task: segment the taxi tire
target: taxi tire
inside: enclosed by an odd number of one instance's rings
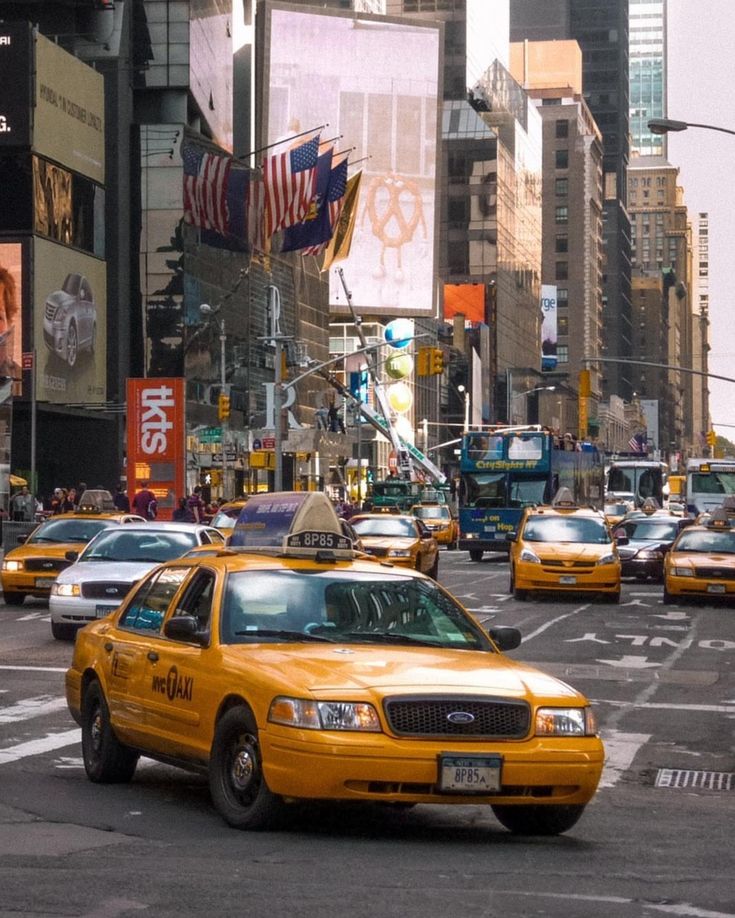
[[[428,572],[428,576],[436,581],[438,579],[439,571],[439,558],[437,552],[437,556],[431,568]]]
[[[78,630],[78,626],[51,621],[51,632],[54,639],[64,641],[70,641],[75,639],[76,633]]]
[[[257,739],[258,733],[254,716],[247,707],[240,705],[225,712],[217,724],[211,750],[209,765],[209,781],[211,797],[216,808],[227,824],[234,828],[248,830],[273,828],[277,824],[284,808],[284,801],[268,788],[263,772],[261,750]],[[242,774],[252,768],[249,777]]]
[[[492,811],[500,823],[513,834],[545,836],[557,835],[567,831],[575,825],[585,809],[585,805],[491,805]]]
[[[23,604],[26,594],[22,592],[4,590],[3,592],[4,602],[8,605],[19,605]]]
[[[664,585],[663,592],[663,605],[670,605],[676,603],[676,598],[669,592]]]
[[[88,778],[95,783],[127,783],[132,779],[140,755],[134,750],[120,742],[115,735],[110,719],[109,709],[99,681],[95,678],[86,687],[82,701],[82,748],[84,765]]]

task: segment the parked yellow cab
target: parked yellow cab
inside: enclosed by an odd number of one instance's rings
[[[304,492],[254,496],[239,518],[233,537],[242,547],[221,549],[217,555],[168,561],[145,576],[117,610],[79,631],[66,681],[67,706],[80,726],[86,776],[97,784],[131,781],[140,755],[206,773],[214,806],[229,825],[243,830],[275,826],[290,802],[309,799],[404,805],[427,804],[490,806],[503,826],[518,834],[552,835],[571,829],[596,791],[605,755],[589,700],[568,685],[502,653],[520,645],[520,631],[497,623],[487,631],[448,593],[424,574],[355,558],[326,495]]]
[[[603,595],[613,602],[619,602],[621,587],[621,565],[616,545],[603,514],[598,510],[576,507],[568,488],[560,488],[551,506],[541,506],[525,509],[518,531],[511,539],[510,560],[510,590],[517,599],[525,599],[530,593],[546,591],[579,592],[592,592]],[[619,539],[620,544],[625,544],[628,539]]]
[[[136,514],[99,511],[91,508],[52,516],[40,524],[26,537],[18,537],[22,544],[6,553],[3,558],[0,575],[5,602],[9,604],[22,603],[26,596],[45,598],[50,596],[51,586],[58,574],[73,562],[65,557],[68,551],[80,552],[93,536],[105,528],[131,522],[145,522],[144,518]]]
[[[679,599],[729,597],[735,596],[735,522],[726,508],[716,508],[702,525],[696,524],[681,531],[665,558],[663,602],[668,605]]]
[[[440,545],[446,545],[449,549],[454,549],[459,535],[458,521],[454,518],[448,505],[444,504],[421,504],[414,505],[409,512],[423,523]]]
[[[377,559],[388,561],[396,566],[414,569],[428,574],[435,579],[438,575],[439,559],[439,550],[437,541],[422,521],[405,514],[377,514],[361,514],[351,517],[350,523],[361,542],[363,551]]]

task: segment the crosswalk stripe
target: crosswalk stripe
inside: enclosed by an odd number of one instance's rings
[[[30,698],[9,706],[0,709],[0,724],[13,723],[37,717],[67,708],[66,700],[62,697],[40,696],[36,698]]]
[[[0,765],[11,763],[27,757],[40,754],[74,744],[79,743],[81,738],[79,727],[57,734],[48,734],[42,738],[19,744],[15,746],[0,750]]]

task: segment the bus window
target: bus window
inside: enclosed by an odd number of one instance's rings
[[[463,505],[469,507],[502,507],[507,506],[506,477],[504,473],[477,473],[477,474],[464,474],[462,493]]]
[[[488,434],[469,434],[466,441],[467,447],[467,458],[471,461],[498,459],[502,458],[503,436]]]
[[[519,459],[538,460],[543,457],[543,441],[542,437],[536,434],[521,434],[510,437],[508,449],[508,459]]]
[[[533,478],[525,478],[517,480],[511,478],[509,507],[520,507],[533,506],[548,503],[551,496],[547,487],[548,482],[546,474]]]

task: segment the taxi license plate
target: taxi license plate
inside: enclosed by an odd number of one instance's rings
[[[95,607],[95,612],[96,618],[100,618],[104,617],[118,607],[114,605],[103,605],[97,604]]]
[[[50,590],[51,586],[53,582],[53,578],[35,578],[35,589],[46,589]]]
[[[721,594],[726,592],[726,586],[723,584],[713,584],[711,583],[707,585],[707,592],[712,593],[717,593]]]
[[[483,794],[498,792],[501,786],[501,773],[502,759],[500,755],[482,756],[449,754],[440,756],[439,765],[439,790],[446,793]]]
[[[565,585],[575,585],[577,581],[575,576],[560,576],[559,580],[560,584]]]

